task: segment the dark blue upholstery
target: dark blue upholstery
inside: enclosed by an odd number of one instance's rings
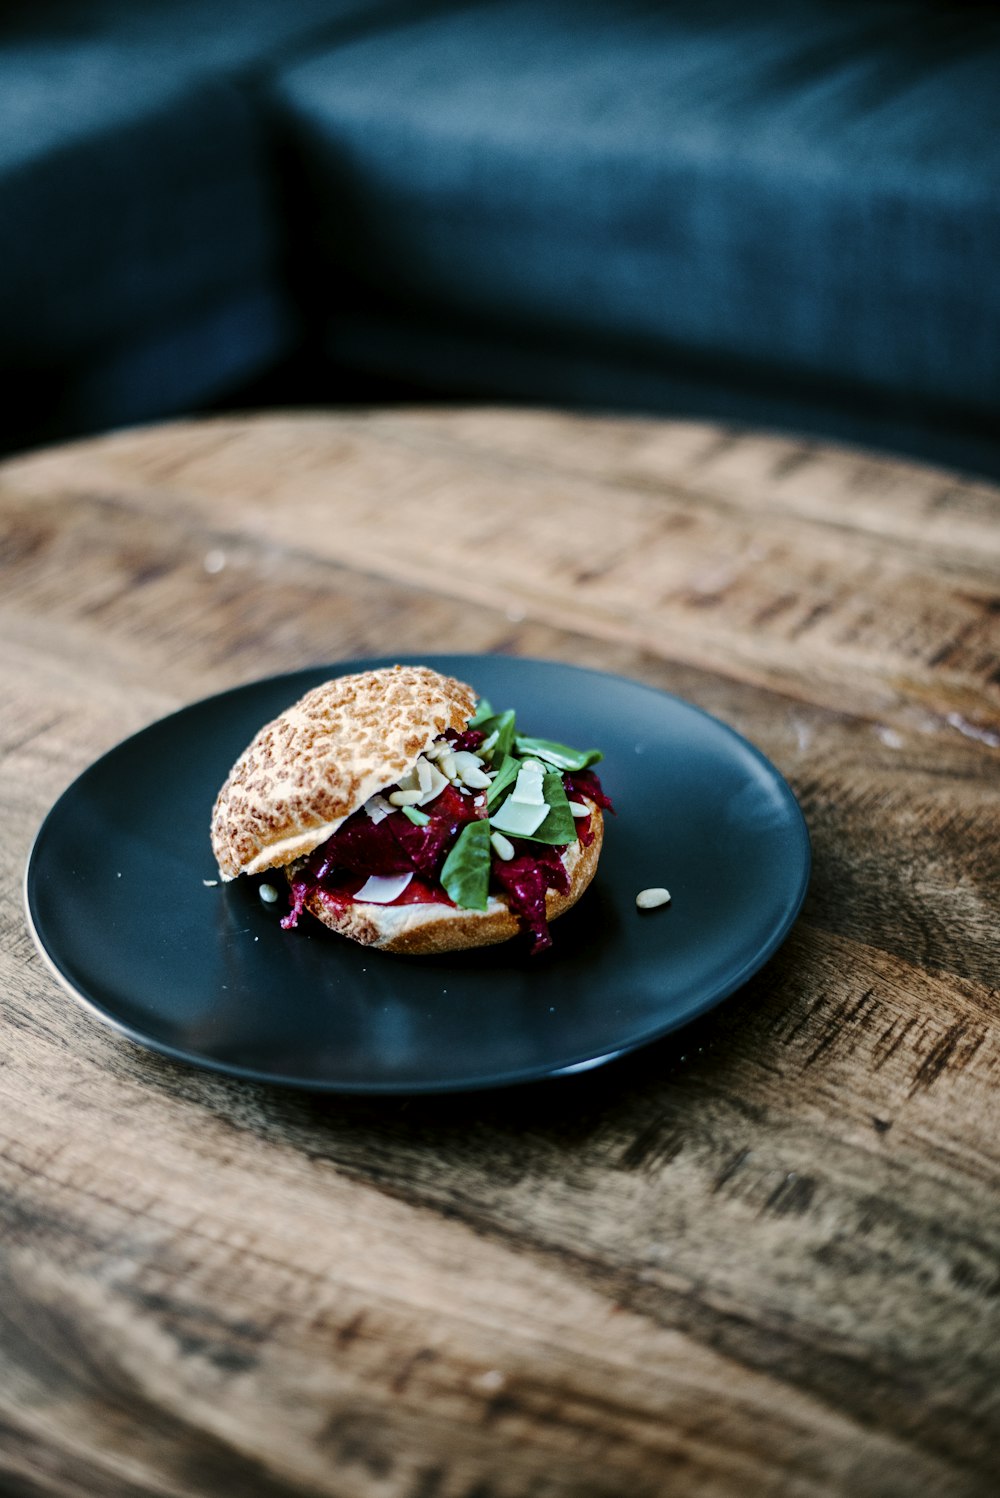
[[[878,439],[880,429],[920,443],[919,427],[936,423],[987,461],[1000,398],[1000,24],[989,10],[829,0],[588,5],[501,0],[389,29],[310,57],[280,75],[272,91],[304,164],[301,188],[317,224],[308,300],[326,304],[329,350],[341,360],[467,388],[611,405],[679,406]]]
[[[1000,11],[992,6],[912,0],[296,0],[9,0],[0,10],[0,377],[0,439],[6,446],[201,406],[294,356],[311,355],[312,400],[367,373],[431,392],[702,415],[862,440],[1000,475]]]
[[[0,424],[21,440],[157,415],[201,402],[272,364],[293,346],[296,330],[279,263],[282,233],[266,133],[251,89],[255,70],[338,21],[373,9],[362,0],[296,0],[296,5],[212,0],[101,0],[4,8],[0,24],[0,374],[10,392]]]

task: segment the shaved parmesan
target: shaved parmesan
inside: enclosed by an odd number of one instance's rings
[[[404,875],[392,876],[371,876],[353,898],[359,902],[381,904],[391,904],[406,890],[413,877],[412,872]]]
[[[425,761],[427,786],[423,786],[421,796],[418,805],[423,806],[428,804],[438,796],[448,783],[447,777],[433,764]]]
[[[496,830],[510,835],[531,837],[548,815],[550,808],[544,800],[538,805],[516,800],[511,795],[490,818],[491,826]]]
[[[537,806],[546,804],[543,792],[544,770],[539,761],[526,761],[520,768],[514,788],[509,799],[518,802]]]
[[[372,822],[377,825],[395,810],[382,794],[375,794],[364,805],[364,811]]]

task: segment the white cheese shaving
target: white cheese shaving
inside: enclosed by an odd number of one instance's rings
[[[530,836],[534,834],[548,815],[549,807],[544,801],[539,805],[518,801],[511,796],[506,800],[495,814],[490,818],[491,826],[498,831],[516,836]]]
[[[520,769],[514,786],[508,799],[517,802],[536,806],[541,805],[546,807],[543,791],[544,769],[537,761],[529,760],[524,763]]]
[[[354,897],[355,901],[379,904],[390,904],[404,892],[413,878],[413,873],[394,876],[370,876],[366,882]]]
[[[448,783],[447,777],[440,771],[436,765],[426,762],[426,773],[427,785],[423,790],[419,801],[416,805],[423,806],[435,800]]]
[[[365,812],[372,822],[377,825],[395,810],[382,794],[375,794],[364,805]]]

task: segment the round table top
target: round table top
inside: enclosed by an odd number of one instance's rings
[[[716,426],[513,410],[384,410],[227,417],[131,431],[13,459],[0,467],[0,702],[3,1045],[0,1051],[0,1489],[18,1494],[375,1498],[609,1498],[661,1494],[983,1494],[995,1492],[1000,1346],[996,1317],[1000,1247],[1000,1038],[996,940],[1000,878],[1000,489],[908,463]],[[600,668],[670,691],[718,716],[758,745],[791,783],[813,841],[813,884],[793,935],[749,985],[685,1031],[599,1071],[533,1087],[433,1099],[317,1097],[196,1071],[133,1046],[71,1001],[33,950],[18,892],[34,830],[62,790],[103,750],[175,708],[243,681],[337,659],[458,650],[544,657]]]

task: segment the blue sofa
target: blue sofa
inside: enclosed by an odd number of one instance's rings
[[[315,400],[369,389],[713,417],[854,441],[1000,476],[1000,17],[994,7],[905,0],[664,0],[655,4],[519,0],[407,4],[384,0],[227,0],[59,0],[4,9],[0,32],[0,360],[10,389],[1,431],[7,447],[235,400],[262,378],[272,400],[293,389]]]

